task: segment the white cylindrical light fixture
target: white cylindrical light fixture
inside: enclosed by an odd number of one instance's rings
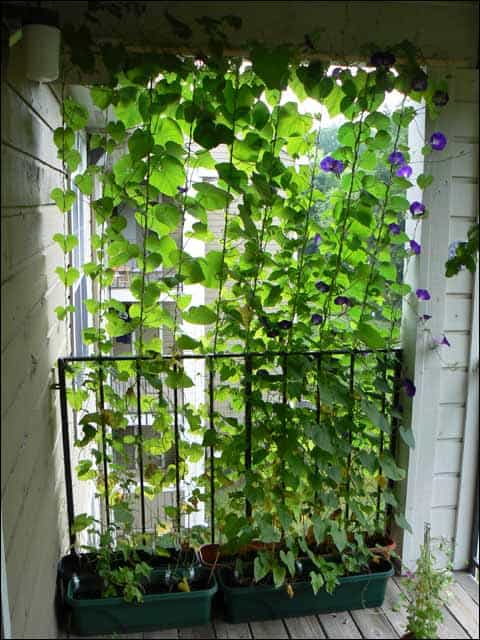
[[[57,79],[59,74],[61,32],[57,27],[41,24],[28,24],[23,27],[23,36],[25,51],[26,71],[26,75],[28,79],[38,82],[51,82]]]

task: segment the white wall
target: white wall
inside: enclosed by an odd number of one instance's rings
[[[62,442],[56,390],[50,390],[56,358],[67,351],[66,326],[57,321],[53,308],[63,304],[64,290],[53,270],[63,262],[63,254],[51,237],[56,232],[63,233],[63,218],[50,198],[50,190],[62,183],[61,169],[52,140],[52,130],[61,125],[58,99],[48,86],[2,76],[2,199],[1,203],[2,247],[2,339],[2,464],[1,487],[4,540],[13,638],[55,638],[56,634],[53,606],[57,563],[68,542],[64,503]]]
[[[433,131],[443,131],[449,143],[443,152],[434,152],[426,158],[425,171],[434,175],[435,183],[424,192],[424,201],[430,214],[421,224],[417,237],[421,236],[422,253],[409,268],[408,278],[414,289],[418,287],[428,289],[432,296],[430,301],[418,303],[418,314],[429,313],[433,317],[427,324],[431,333],[416,325],[413,311],[407,312],[403,346],[408,350],[406,361],[411,373],[414,367],[417,392],[412,405],[412,423],[417,445],[410,454],[406,490],[406,516],[413,528],[413,535],[405,533],[403,559],[411,565],[417,557],[425,522],[431,522],[433,536],[451,539],[455,544],[455,568],[460,569],[467,567],[471,532],[478,437],[478,412],[473,395],[478,383],[478,299],[474,310],[474,278],[467,270],[447,280],[444,275],[449,243],[455,240],[466,240],[467,230],[478,214],[478,70],[449,68],[438,71],[450,76],[450,102],[436,121],[426,120],[427,140]],[[446,334],[452,346],[432,349],[432,338]],[[408,230],[412,234],[414,225],[410,223]],[[419,194],[412,193],[410,200]]]

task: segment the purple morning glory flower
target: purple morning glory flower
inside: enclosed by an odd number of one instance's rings
[[[445,106],[448,102],[449,100],[449,96],[447,92],[441,90],[437,90],[434,94],[432,98],[432,101],[436,106],[441,107]]]
[[[315,286],[319,291],[324,292],[328,292],[330,288],[330,286],[326,283],[323,281],[320,281],[316,282]]]
[[[403,381],[403,387],[407,396],[411,398],[415,396],[416,390],[416,388],[412,380],[405,378]]]
[[[451,345],[446,336],[444,334],[440,344],[443,345],[450,347]]]
[[[390,164],[395,165],[403,165],[405,162],[404,155],[399,151],[394,151],[389,155],[388,160]]]
[[[334,303],[338,305],[341,305],[352,306],[352,302],[351,301],[348,297],[342,296],[338,296],[334,299]]]
[[[292,321],[288,320],[282,320],[278,322],[278,327],[281,329],[288,329],[292,327]]]
[[[186,187],[179,187],[181,186],[177,187],[177,190],[181,193],[183,194],[187,192],[188,190],[188,188]]]
[[[408,165],[404,164],[396,171],[396,176],[398,177],[405,178],[409,178],[413,172],[412,168]]]
[[[339,67],[337,67],[333,69],[331,76],[336,79],[338,79],[343,71],[343,69]]]
[[[273,329],[271,329],[267,331],[267,336],[271,338],[279,337],[278,336],[279,334],[277,330]]]
[[[428,321],[432,316],[428,314],[423,314],[422,318],[424,321]]]
[[[382,68],[387,69],[394,65],[396,59],[394,55],[390,52],[383,52],[379,51],[374,53],[371,57],[370,62],[371,66],[378,68]]]
[[[417,289],[416,291],[416,295],[419,300],[423,300],[426,301],[430,299],[431,297],[427,289]]]
[[[412,79],[411,84],[411,88],[412,90],[420,92],[425,91],[428,85],[428,81],[427,76],[423,73],[421,72]]]
[[[333,170],[335,161],[331,156],[327,156],[320,162],[320,166],[323,171],[329,172]]]
[[[332,171],[338,176],[343,172],[345,167],[344,163],[338,160],[334,160],[333,165]]]
[[[321,235],[317,233],[306,248],[305,249],[305,254],[312,254],[317,252],[318,250],[318,246],[321,241]]]
[[[311,323],[314,325],[318,325],[322,323],[323,321],[323,316],[319,314],[312,314],[311,319]]]
[[[417,201],[415,201],[411,203],[410,208],[409,208],[412,215],[416,215],[416,216],[424,214],[426,209],[425,205]]]
[[[444,134],[440,132],[434,132],[430,138],[429,142],[433,150],[440,151],[444,149],[447,143],[447,140]]]
[[[401,226],[396,223],[392,223],[388,225],[388,229],[389,228],[391,234],[396,235],[400,234],[401,232]]]
[[[416,255],[419,255],[421,252],[421,245],[414,240],[410,240],[409,244],[412,252]]]

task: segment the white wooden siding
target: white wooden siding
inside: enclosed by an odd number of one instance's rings
[[[56,266],[63,263],[63,254],[51,238],[55,232],[63,233],[63,218],[50,198],[50,191],[62,182],[61,166],[52,141],[52,131],[61,124],[58,101],[49,86],[16,80],[11,76],[2,78],[2,282],[2,466],[1,487],[5,554],[13,637],[56,637],[56,626],[53,607],[56,569],[56,563],[66,547],[66,532],[62,448],[56,393],[50,387],[56,358],[67,350],[65,325],[57,321],[53,308],[63,303],[63,288],[54,272]]]
[[[425,172],[434,174],[435,184],[422,195],[430,214],[421,224],[422,255],[408,277],[413,287],[428,288],[432,297],[428,303],[418,303],[419,313],[429,313],[431,334],[414,328],[415,320],[411,314],[406,316],[405,346],[411,350],[407,359],[411,374],[414,368],[417,393],[412,404],[412,424],[418,446],[409,454],[405,501],[407,518],[413,527],[413,534],[404,534],[403,560],[412,566],[418,554],[425,522],[431,522],[433,536],[449,538],[455,545],[454,565],[459,570],[468,565],[469,539],[472,527],[473,497],[476,462],[471,452],[477,449],[478,435],[478,412],[472,411],[472,401],[468,399],[476,385],[475,363],[478,359],[478,340],[472,332],[478,323],[478,306],[474,309],[473,301],[474,277],[466,269],[448,280],[444,276],[444,264],[448,256],[448,246],[453,241],[465,241],[471,224],[477,215],[478,179],[478,70],[444,69],[453,79],[450,91],[450,102],[437,120],[426,123],[426,138],[434,131],[442,131],[449,142],[443,152],[434,152],[425,160]],[[432,338],[446,334],[452,346],[432,349]]]

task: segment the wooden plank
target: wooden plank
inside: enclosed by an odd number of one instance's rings
[[[457,216],[470,217],[472,222],[473,222],[477,208],[478,194],[478,186],[475,181],[475,179],[468,179],[464,180],[460,178],[453,177],[450,198],[450,217]]]
[[[461,438],[463,434],[465,415],[465,406],[462,402],[457,404],[445,404],[439,406],[438,419],[439,423],[438,438]]]
[[[312,639],[315,638],[324,638],[326,637],[322,629],[318,620],[315,616],[306,616],[304,617],[288,618],[284,620],[289,635],[291,639],[304,638]]]
[[[252,635],[249,627],[247,623],[234,624],[230,624],[220,620],[214,622],[214,626],[217,639],[236,639],[240,640],[247,639],[251,639]]]
[[[458,498],[458,490],[460,481],[458,476],[435,476],[433,479],[432,504],[432,508],[439,507],[448,507],[455,506]]]
[[[264,621],[259,621],[251,622],[250,625],[254,639],[269,639],[274,638],[278,639],[289,638],[286,629],[282,620],[268,620]]]
[[[406,609],[401,600],[401,590],[394,580],[388,580],[385,598],[382,608],[385,615],[395,630],[400,636],[406,632],[407,620]]]
[[[458,639],[469,638],[469,636],[463,627],[458,622],[446,607],[442,607],[443,620],[438,627],[438,638],[443,639],[449,639],[453,640]],[[403,589],[402,583],[402,579],[395,578],[395,583],[398,589]]]
[[[142,635],[144,640],[178,640],[178,629],[163,629],[165,630],[159,630],[150,632],[146,632]]]
[[[468,386],[468,376],[467,372],[461,369],[455,370],[441,369],[440,374],[440,385],[439,402],[446,404],[449,403],[458,403],[466,401],[466,394]],[[438,375],[438,370],[435,374]]]
[[[352,617],[357,625],[361,633],[364,638],[373,639],[377,638],[382,639],[397,638],[399,634],[397,634],[381,609],[375,608],[370,609],[356,610],[351,612]]]
[[[456,619],[472,638],[479,638],[479,619],[478,606],[472,599],[467,597],[462,587],[458,584],[454,582],[447,590],[449,600],[447,604],[447,608]]]
[[[214,630],[212,624],[199,626],[187,627],[179,629],[179,639],[199,640],[210,639],[215,638]]]
[[[474,520],[475,486],[478,481],[478,462],[479,420],[478,414],[479,396],[479,371],[478,367],[479,335],[478,319],[479,315],[479,268],[477,264],[473,296],[473,312],[471,316],[471,336],[465,418],[464,441],[462,456],[462,470],[460,484],[455,535],[454,564],[454,569],[464,569],[470,563],[471,541]]]
[[[455,579],[474,601],[475,603],[479,604],[479,584],[473,577],[470,573],[464,572],[455,572],[454,577]]]
[[[435,449],[434,474],[445,473],[459,473],[461,468],[461,463],[463,446],[460,440],[447,439],[449,440],[437,440]]]
[[[338,612],[340,613],[324,614],[318,616],[320,622],[326,634],[326,638],[337,639],[356,639],[363,638],[349,612]]]

